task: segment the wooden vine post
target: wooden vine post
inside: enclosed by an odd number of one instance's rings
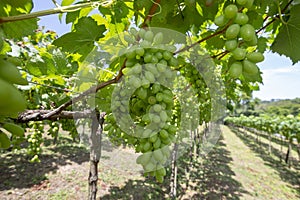
[[[88,180],[89,186],[88,192],[89,191],[88,195],[88,199],[91,200],[96,200],[97,192],[98,171],[98,164],[100,160],[101,154],[101,149],[102,133],[103,129],[104,117],[105,114],[97,114],[99,113],[92,115],[91,133],[89,138],[90,144],[90,168]]]

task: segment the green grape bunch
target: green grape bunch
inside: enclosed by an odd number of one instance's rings
[[[146,176],[155,177],[158,182],[163,182],[166,175],[166,168],[172,159],[170,156],[175,144],[181,145],[177,154],[179,158],[192,142],[189,134],[211,116],[218,116],[214,114],[207,114],[216,110],[210,109],[214,102],[204,103],[210,98],[210,94],[220,95],[221,84],[213,87],[218,81],[213,78],[215,65],[207,60],[207,56],[201,54],[201,50],[194,46],[190,51],[194,54],[178,53],[180,49],[187,45],[186,35],[167,29],[150,27],[146,29],[130,28],[128,31],[111,38],[103,43],[99,44],[99,49],[91,55],[91,60],[87,59],[87,64],[84,65],[87,72],[88,67],[94,71],[99,67],[104,79],[110,70],[117,72],[118,81],[111,87],[112,92],[104,91],[96,95],[95,103],[87,106],[95,106],[106,112],[104,128],[105,137],[114,145],[118,146],[123,145],[134,149],[139,154],[136,163],[142,166]],[[103,101],[97,102],[97,98],[107,99],[108,106],[103,110]],[[85,81],[89,86],[90,81],[82,79],[81,83],[84,87]],[[211,141],[204,145],[211,147],[215,142]],[[211,138],[217,139],[219,132],[213,132],[216,136]],[[195,56],[195,60],[189,59]],[[210,86],[211,91],[207,91]]]
[[[125,61],[122,70],[123,76],[122,80],[114,90],[112,95],[111,108],[112,114],[107,115],[105,120],[107,124],[104,129],[112,140],[117,143],[125,143],[133,148],[137,152],[142,154],[137,158],[136,163],[142,165],[146,175],[155,176],[158,182],[163,182],[166,172],[165,168],[170,159],[171,149],[174,142],[179,143],[183,146],[190,141],[189,130],[195,129],[200,124],[199,119],[201,117],[199,111],[200,106],[198,102],[208,98],[205,81],[217,83],[209,78],[205,80],[201,77],[201,73],[197,67],[193,66],[192,61],[188,61],[184,60],[184,56],[177,56],[175,52],[179,49],[177,42],[165,42],[164,37],[168,37],[165,32],[154,29],[142,29],[138,30],[131,28],[128,34],[123,37],[127,47],[121,50],[121,56]],[[207,69],[209,65],[204,60],[204,56],[200,58],[196,52],[197,62],[203,63],[202,69]],[[202,75],[207,75],[207,73],[202,72]]]
[[[115,120],[110,116],[107,117],[106,121],[111,123],[105,127],[109,135],[113,135],[117,134],[125,139],[126,142],[134,147],[137,152],[142,153],[138,158],[136,162],[142,165],[146,174],[156,177],[157,181],[163,182],[163,178],[166,174],[165,166],[170,155],[170,144],[175,141],[175,134],[177,130],[172,118],[173,116],[174,98],[176,98],[170,88],[176,76],[176,71],[171,69],[178,67],[178,60],[172,55],[176,48],[172,45],[162,44],[163,40],[163,33],[159,32],[155,34],[152,30],[141,29],[138,31],[131,29],[131,35],[125,35],[124,39],[129,45],[124,55],[126,59],[125,66],[122,71],[124,75],[122,83],[114,90],[111,107]]]
[[[249,22],[249,17],[246,12],[253,6],[253,0],[237,0],[235,4],[231,4],[225,7],[222,14],[215,18],[214,22],[217,26],[222,27],[228,26],[225,32],[224,36],[226,40],[225,45],[225,49],[229,52],[230,56],[229,68],[228,73],[231,77],[235,79],[240,78],[242,74],[246,80],[248,77],[259,76],[260,72],[257,63],[262,62],[264,58],[263,54],[257,51],[253,50],[257,44],[258,38],[255,29]]]

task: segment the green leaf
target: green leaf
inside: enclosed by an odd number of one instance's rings
[[[266,50],[268,46],[267,43],[268,43],[268,39],[264,37],[260,37],[259,39],[258,37],[257,47],[258,51],[262,53],[264,53]]]
[[[24,20],[20,21],[12,22],[1,24],[0,28],[2,28],[6,37],[6,38],[13,39],[20,39],[25,36],[30,35],[32,35],[37,28],[38,28],[37,21],[39,19],[27,19],[29,20]],[[12,16],[29,13],[32,9],[33,5],[31,0],[20,0],[16,1],[6,0],[1,0],[0,5],[0,16]]]
[[[6,149],[10,147],[10,141],[8,137],[5,133],[1,132],[0,133],[0,150],[1,148]]]
[[[291,8],[290,15],[290,17],[286,24],[283,24],[279,31],[279,33],[275,39],[271,47],[271,50],[280,54],[280,55],[284,55],[288,57],[292,60],[293,64],[297,63],[300,59],[300,33],[300,5],[296,5]]]
[[[34,32],[38,27],[37,23],[37,19],[30,19],[28,20],[18,21],[14,22],[6,23],[2,25],[3,30],[7,38],[16,39],[20,39],[25,36],[32,35]]]
[[[52,43],[58,47],[62,47],[62,50],[67,52],[74,53],[78,53],[82,55],[81,59],[83,59],[92,51],[94,47],[94,43],[104,36],[103,34],[106,30],[104,25],[97,25],[97,22],[90,17],[83,17],[85,18],[80,18],[75,26],[74,31],[66,34],[57,39]]]
[[[122,22],[122,18],[126,18],[129,13],[128,7],[126,5],[123,1],[117,1],[117,3],[113,6],[114,14],[114,18],[116,22],[120,23]]]
[[[32,0],[14,0],[16,1],[8,0],[1,0],[0,3],[0,16],[10,16],[10,15],[12,12],[14,16],[15,15],[17,11],[17,13],[28,13],[32,10],[33,6]],[[9,9],[5,9],[9,7],[11,8]],[[5,12],[6,14],[6,15],[4,14]]]
[[[77,11],[67,13],[66,16],[66,24],[71,23],[76,24],[77,20],[80,18],[88,16],[88,14],[94,9],[89,7],[88,8],[84,8]]]
[[[262,81],[262,77],[260,73],[252,75],[253,74],[250,74],[243,72],[243,76],[247,82],[256,82],[263,83]]]
[[[210,49],[212,47],[218,49],[222,49],[224,46],[225,42],[222,38],[218,37],[214,37],[212,38],[208,40],[207,39],[207,44]]]
[[[16,136],[20,136],[19,137],[23,136],[25,131],[24,130],[22,127],[13,123],[5,123],[3,126],[4,130],[5,129],[12,134]]]
[[[63,6],[67,6],[72,4],[75,0],[62,0],[61,6],[62,5]]]

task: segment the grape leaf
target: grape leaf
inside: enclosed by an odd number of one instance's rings
[[[94,47],[94,42],[105,36],[103,34],[106,30],[104,25],[97,25],[97,22],[90,17],[84,17],[79,19],[73,31],[62,36],[54,41],[53,44],[59,47],[62,47],[62,50],[67,52],[74,53],[78,53],[82,55],[81,59],[83,59],[91,52]]]
[[[13,14],[14,12],[13,16],[14,14],[15,16],[15,12],[24,13],[29,13],[33,7],[33,5],[32,0],[20,0],[16,1],[6,0],[1,0],[0,3],[0,16],[10,16],[12,12]],[[10,7],[10,9],[6,9],[9,7]]]
[[[63,6],[67,6],[72,4],[75,0],[62,0],[61,5]]]
[[[5,23],[0,26],[3,30],[7,38],[16,39],[20,39],[25,35],[30,35],[34,33],[34,32],[38,27],[37,23],[37,19],[27,19],[29,20],[24,20],[20,21]],[[14,1],[6,0],[2,0],[0,3],[0,16],[13,16],[28,13],[32,10],[33,5],[31,0],[24,0]]]
[[[224,46],[225,42],[222,38],[218,37],[214,37],[208,40],[207,41],[207,47],[210,48],[212,47],[218,49],[222,49]]]
[[[123,1],[117,1],[115,5],[114,4],[113,8],[115,15],[113,16],[116,22],[122,22],[122,18],[126,18],[129,13],[128,7],[126,5]]]
[[[266,50],[268,46],[267,43],[268,42],[267,38],[263,37],[259,37],[261,38],[258,38],[257,46],[258,52],[264,53]]]
[[[289,20],[284,24],[282,26],[279,30],[279,32],[273,43],[271,47],[271,50],[280,54],[280,55],[284,55],[288,57],[292,60],[293,64],[297,63],[300,59],[300,37],[299,33],[300,29],[300,5],[296,5],[291,8]]]
[[[28,20],[18,21],[14,22],[6,23],[1,26],[7,38],[16,39],[20,39],[25,35],[30,35],[34,34],[34,30],[38,29],[37,20],[38,19],[30,19]]]

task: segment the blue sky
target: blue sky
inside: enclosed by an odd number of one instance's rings
[[[283,56],[269,52],[265,53],[265,60],[258,65],[263,73],[263,80],[264,84],[260,86],[260,91],[253,92],[253,96],[259,98],[263,100],[280,99],[290,99],[300,97],[300,62],[292,67],[292,62],[287,58]],[[55,30],[59,36],[67,32],[71,29],[71,24],[65,24],[64,19],[60,22],[57,15],[51,15],[49,16],[41,17],[39,23],[40,26],[45,26],[45,30]],[[56,7],[51,0],[33,0],[34,4],[34,7],[33,11],[43,10],[48,9]],[[61,2],[60,0],[57,2]]]

